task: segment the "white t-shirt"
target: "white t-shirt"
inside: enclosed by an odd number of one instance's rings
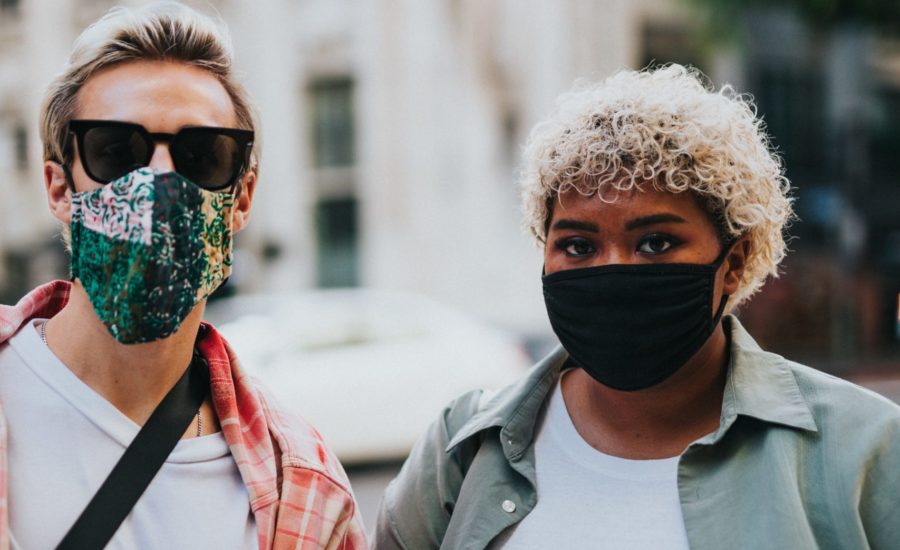
[[[9,523],[14,548],[31,549],[53,548],[60,542],[141,428],[83,382],[45,346],[33,324],[28,323],[9,340],[9,345],[0,345],[0,402],[8,427]],[[246,489],[222,433],[181,440],[107,546],[112,549],[241,549],[258,547],[257,532]]]
[[[645,549],[687,549],[688,545],[677,488],[678,457],[655,460],[631,460],[605,454],[591,447],[577,432],[568,413],[560,387],[557,383],[538,428],[535,443],[535,459],[537,494],[538,499],[535,507],[522,521],[503,532],[492,544],[492,548],[515,549]]]

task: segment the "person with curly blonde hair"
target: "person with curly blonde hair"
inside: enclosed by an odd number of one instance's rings
[[[554,115],[534,128],[525,149],[521,179],[526,224],[544,250],[543,292],[550,323],[562,344],[518,382],[495,393],[471,392],[451,403],[416,446],[385,493],[375,535],[375,549],[588,548],[891,548],[900,546],[900,469],[900,407],[877,395],[761,349],[731,313],[774,276],[786,252],[785,227],[793,218],[789,183],[750,99],[727,86],[716,91],[697,70],[672,64],[656,70],[622,71],[597,84],[583,84],[560,97]]]

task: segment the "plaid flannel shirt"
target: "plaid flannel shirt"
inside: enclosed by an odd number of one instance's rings
[[[316,430],[298,418],[280,412],[243,373],[228,343],[209,325],[207,334],[200,342],[200,349],[209,364],[212,401],[224,435],[248,492],[258,531],[260,549],[310,549],[361,550],[367,547],[364,528],[345,473]],[[0,346],[31,318],[50,318],[68,302],[71,285],[65,281],[53,281],[32,291],[14,306],[0,305]],[[0,550],[9,549],[7,437],[6,421],[0,407]]]

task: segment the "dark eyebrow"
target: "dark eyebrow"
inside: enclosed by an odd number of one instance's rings
[[[681,217],[670,213],[660,213],[638,218],[628,221],[625,225],[625,230],[630,230],[651,225],[663,223],[687,223],[687,221]]]
[[[581,230],[595,233],[599,233],[599,227],[592,223],[568,219],[562,219],[554,223],[552,229],[563,230],[569,229],[574,230]]]

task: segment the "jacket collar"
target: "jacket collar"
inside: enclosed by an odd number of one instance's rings
[[[723,317],[726,330],[730,330],[731,362],[727,375],[723,399],[721,433],[724,434],[738,416],[747,416],[767,422],[810,431],[817,430],[810,408],[801,392],[788,361],[781,356],[763,351],[733,315]],[[485,399],[478,412],[457,432],[446,448],[448,452],[470,437],[491,428],[501,428],[501,440],[506,456],[511,460],[516,461],[531,444],[538,415],[563,366],[569,358],[563,347],[559,346],[535,365],[524,378]]]
[[[507,458],[520,457],[529,446],[533,438],[536,419],[547,396],[552,388],[569,356],[561,346],[557,346],[553,351],[529,370],[525,377],[490,396],[483,396],[480,409],[457,433],[450,442],[446,450],[450,451],[463,441],[480,432],[495,427],[501,428],[502,444]]]
[[[40,286],[30,292],[25,296],[14,306],[0,305],[0,345],[12,337],[24,323],[33,318],[47,318],[51,317],[61,310],[68,301],[71,285],[68,281],[56,280]]]
[[[731,367],[728,374],[723,403],[723,420],[743,415],[771,423],[816,432],[817,427],[809,406],[801,391],[788,360],[779,355],[762,350],[735,317],[729,315],[726,322],[731,331]]]

